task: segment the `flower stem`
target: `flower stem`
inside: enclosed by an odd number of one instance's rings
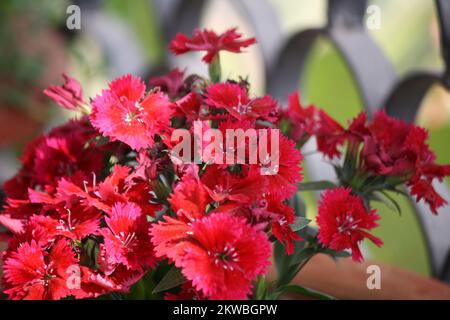
[[[213,59],[209,65],[208,69],[209,73],[209,78],[210,76],[211,81],[215,83],[220,82],[221,78],[221,71],[220,56],[218,53],[214,59]]]

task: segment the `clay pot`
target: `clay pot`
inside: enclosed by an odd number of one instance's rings
[[[324,255],[318,255],[312,258],[296,277],[293,282],[296,284],[321,292],[326,293],[338,299],[387,299],[391,300],[404,299],[450,299],[450,286],[437,280],[425,277],[403,269],[385,264],[369,261],[362,263],[353,262],[350,258],[340,259],[336,262],[328,256]],[[380,267],[381,275],[381,289],[368,289],[367,284],[367,280],[370,275],[366,272],[369,265],[376,265]],[[304,299],[305,297],[293,294],[289,294],[283,298],[292,299]],[[273,279],[276,271],[272,268],[269,272],[269,278]]]

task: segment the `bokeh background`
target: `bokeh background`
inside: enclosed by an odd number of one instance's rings
[[[18,168],[18,158],[25,142],[53,126],[62,122],[74,115],[60,109],[44,97],[42,91],[48,84],[61,84],[61,73],[66,72],[80,81],[87,97],[93,97],[113,78],[126,72],[148,78],[149,74],[157,74],[162,64],[168,62],[195,73],[206,74],[206,66],[199,62],[200,55],[191,54],[186,57],[170,57],[167,48],[167,39],[161,27],[163,16],[151,0],[134,0],[76,1],[81,9],[81,30],[68,30],[66,25],[68,1],[40,0],[1,0],[0,5],[0,183],[12,176]],[[374,0],[368,2],[381,8],[381,24],[379,29],[368,31],[390,61],[400,77],[413,71],[424,70],[440,70],[444,69],[439,50],[439,32],[434,2],[419,0]],[[356,85],[341,56],[329,41],[322,39],[317,41],[309,56],[301,93],[303,103],[312,103],[324,109],[343,124],[358,113],[363,107]],[[368,257],[426,275],[431,272],[424,238],[409,200],[398,198],[402,208],[402,217],[380,204],[381,225],[374,233],[385,241],[384,248],[376,248],[367,243],[364,248]],[[448,143],[450,136],[450,93],[436,84],[428,93],[416,118],[417,123],[429,129],[432,147],[437,153],[439,163],[450,162]],[[326,0],[270,0],[283,36],[309,28],[322,27],[326,22]],[[223,54],[222,58],[224,74],[230,78],[248,76],[253,94],[261,94],[265,91],[264,60],[260,48],[257,44],[241,55]],[[211,0],[205,8],[199,12],[201,26],[220,31],[235,26],[248,37],[255,33],[243,14],[228,0]],[[312,194],[305,194],[309,217],[314,217],[315,206]]]

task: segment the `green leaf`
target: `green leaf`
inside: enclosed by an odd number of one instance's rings
[[[315,244],[317,241],[316,237],[317,231],[309,226],[305,227],[296,233],[305,240],[303,241],[297,241],[294,243],[295,247],[293,255],[287,255],[284,247],[278,240],[274,244],[274,258],[278,276],[276,282],[277,286],[285,285],[291,282],[306,262],[305,260],[315,254],[314,249],[316,246]],[[307,244],[308,248],[304,248]]]
[[[145,299],[146,295],[146,288],[145,284],[143,280],[141,280],[139,281],[131,287],[130,293],[128,294],[126,298],[132,300],[141,300]]]
[[[274,244],[274,252],[275,264],[277,271],[277,285],[281,285],[289,283],[295,276],[297,269],[297,265],[292,266],[292,260],[295,259],[296,255],[295,253],[292,255],[287,255],[284,247],[278,240]],[[302,248],[303,244],[302,242],[296,242],[296,250],[293,252],[298,252]]]
[[[295,266],[300,264],[304,261],[308,259],[309,259],[316,254],[316,250],[313,248],[305,248],[296,254],[294,259],[292,260],[291,261],[290,266]]]
[[[136,283],[132,286],[129,293],[124,295],[124,299],[129,300],[144,300],[157,299],[161,297],[157,294],[153,294],[152,292],[155,286],[154,279],[154,269],[146,274]]]
[[[405,190],[398,189],[400,188],[404,189],[400,186],[395,186],[389,185],[385,187],[387,190],[392,191],[398,194],[402,195],[407,198],[408,198],[409,200],[410,196]]]
[[[300,183],[298,186],[298,191],[315,191],[329,189],[333,189],[337,187],[335,184],[330,181],[324,180],[320,181],[319,181]]]
[[[278,296],[282,294],[283,293],[296,293],[301,294],[305,296],[310,297],[321,300],[334,300],[334,298],[326,294],[310,289],[297,285],[285,285],[287,286],[283,286],[277,290]]]
[[[294,223],[290,225],[292,231],[296,232],[301,230],[305,228],[311,221],[312,220],[302,217],[296,217]]]
[[[153,291],[152,293],[157,293],[171,289],[180,285],[186,282],[187,281],[178,268],[174,267],[173,266],[156,286]]]
[[[395,211],[396,211],[401,217],[402,213],[400,205],[386,192],[384,191],[380,191],[374,195],[376,195],[378,196],[374,199],[381,202],[387,206],[390,210]]]
[[[317,253],[321,253],[329,255],[329,256],[335,260],[336,260],[339,258],[347,258],[351,256],[351,252],[345,251],[338,251],[328,248],[321,248],[317,250]]]
[[[267,291],[268,285],[266,281],[264,276],[259,276],[255,288],[255,299],[258,300],[265,300],[266,298]]]
[[[289,206],[294,209],[296,217],[297,216],[305,217],[306,213],[306,208],[305,204],[300,197],[300,196],[297,192],[289,201]]]

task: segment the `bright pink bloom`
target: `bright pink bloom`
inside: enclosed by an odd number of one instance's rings
[[[4,227],[11,232],[15,234],[22,232],[24,225],[24,221],[21,219],[16,218],[12,218],[10,214],[6,213],[3,212],[0,216],[0,224]]]
[[[271,113],[275,111],[277,107],[277,102],[267,95],[263,97],[250,99],[248,95],[247,89],[236,83],[225,82],[227,83],[219,83],[211,85],[206,89],[207,93],[205,95],[206,99],[205,102],[213,107],[226,109],[232,116],[239,120],[250,119],[255,119],[259,118],[268,119]]]
[[[195,29],[192,38],[189,38],[185,35],[181,33],[177,33],[176,37],[171,42],[169,46],[170,51],[177,55],[192,51],[207,51],[206,55],[201,59],[207,63],[211,63],[221,50],[228,51],[236,53],[240,53],[242,48],[244,48],[256,43],[256,38],[241,39],[242,35],[236,32],[236,28],[230,29],[219,35],[212,31],[205,29],[203,30]]]
[[[152,146],[154,142],[155,135],[160,134],[165,131],[170,124],[170,120],[172,116],[172,106],[167,96],[161,92],[151,92],[145,95],[145,85],[139,77],[133,78],[130,74],[115,80],[109,84],[110,89],[103,91],[101,96],[97,96],[93,102],[93,108],[91,116],[91,122],[100,132],[114,140],[119,140],[127,144],[135,150]]]
[[[352,189],[341,187],[339,188],[325,191],[322,195],[318,210],[317,223],[319,227],[319,240],[324,246],[328,246],[332,249],[339,251],[350,249],[352,250],[352,258],[356,261],[362,261],[363,257],[359,248],[359,243],[366,238],[370,240],[378,246],[382,246],[382,241],[378,238],[368,233],[368,231],[376,227],[379,217],[374,210],[367,211],[360,197],[350,194]]]
[[[43,250],[36,242],[24,243],[6,259],[4,266],[5,280],[7,289],[4,293],[8,294],[10,299],[18,299],[35,300],[50,299],[57,300],[69,296],[71,293],[68,283],[68,277],[70,276],[69,267],[78,263],[69,242],[65,240],[59,240],[54,244],[49,253]]]
[[[64,108],[71,110],[74,110],[81,106],[87,103],[84,101],[82,89],[78,81],[68,76],[67,74],[63,73],[63,77],[66,82],[61,86],[50,85],[48,88],[43,91],[48,97]]]
[[[118,203],[113,206],[109,217],[104,218],[108,228],[103,228],[99,231],[104,237],[104,245],[106,264],[116,266],[121,263],[129,269],[134,270],[144,270],[153,265],[156,261],[153,252],[153,247],[150,240],[149,231],[150,224],[147,219],[138,206],[132,203]]]

